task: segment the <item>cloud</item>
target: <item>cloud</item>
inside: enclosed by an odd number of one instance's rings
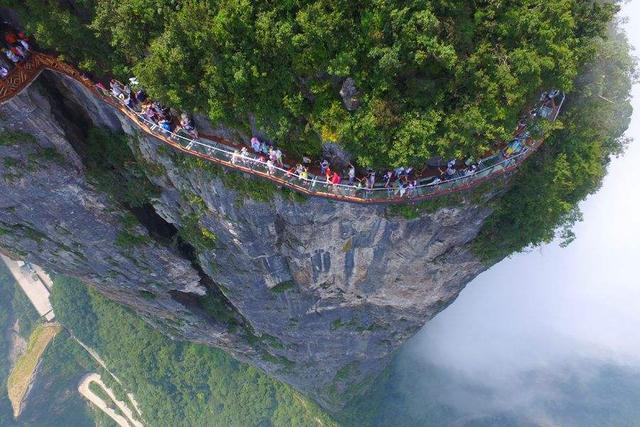
[[[619,416],[640,417],[635,411],[640,394],[640,193],[637,189],[640,177],[640,143],[633,142],[624,157],[613,161],[601,191],[583,204],[584,222],[576,227],[577,240],[566,249],[552,244],[529,253],[517,255],[497,265],[470,284],[457,301],[435,319],[409,343],[396,362],[395,373],[402,385],[398,388],[410,402],[414,420],[427,420],[429,411],[440,413],[440,421],[447,420],[454,425],[532,425],[595,425],[617,419],[611,411],[619,411]],[[624,3],[623,14],[629,17],[626,26],[631,43],[640,47],[640,1]],[[640,142],[640,87],[636,86],[633,94],[634,116],[627,135]]]

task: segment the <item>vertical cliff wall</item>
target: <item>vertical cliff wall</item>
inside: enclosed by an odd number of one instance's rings
[[[456,207],[441,209],[413,220],[390,215],[385,207],[356,205],[312,198],[304,199],[261,182],[185,157],[140,131],[122,115],[94,97],[84,87],[67,78],[46,72],[36,83],[0,108],[0,125],[5,131],[19,131],[33,137],[5,138],[0,148],[0,248],[57,272],[79,277],[108,297],[128,306],[170,336],[220,347],[299,389],[330,409],[339,408],[347,397],[359,391],[385,364],[394,350],[456,297],[465,285],[485,268],[468,248],[490,210],[467,202]],[[132,212],[96,187],[87,177],[82,152],[89,126],[99,126],[130,135],[129,145],[134,156],[147,172],[145,177],[159,189],[150,206]]]

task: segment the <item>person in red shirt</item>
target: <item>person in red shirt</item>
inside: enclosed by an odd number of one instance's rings
[[[17,43],[18,40],[14,32],[8,32],[6,33],[5,34],[5,41],[11,46]]]
[[[331,180],[330,180],[333,185],[337,185],[341,183],[341,176],[336,172],[335,171],[331,177]]]

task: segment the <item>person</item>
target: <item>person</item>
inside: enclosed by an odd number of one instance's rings
[[[268,157],[269,154],[270,146],[265,142],[261,142],[261,146],[260,147],[261,153]]]
[[[23,31],[19,31],[21,32],[18,32],[17,37],[19,40],[23,40],[28,42],[29,41],[29,37],[27,37],[25,33]]]
[[[304,164],[307,168],[310,164],[311,166],[312,161],[310,157],[303,155],[302,160],[303,166]]]
[[[157,113],[156,112],[152,104],[148,103],[150,104],[143,105],[143,114],[148,121],[152,122],[156,122]]]
[[[6,35],[4,36],[5,40],[8,45],[14,45],[18,40],[15,33],[14,33],[10,31],[4,34]]]
[[[181,115],[180,124],[180,129],[183,129],[190,137],[194,139],[198,139],[198,135],[197,131],[193,125],[192,121],[186,113],[182,113]]]
[[[299,174],[300,179],[304,181],[306,181],[308,178],[308,170],[306,167],[302,167],[302,169],[300,173]]]
[[[235,149],[231,157],[231,163],[235,165],[238,161],[240,157],[240,153],[239,150]]]
[[[355,174],[355,167],[351,164],[349,164],[348,177],[348,181],[349,185],[353,185],[354,184]]]
[[[16,64],[20,61],[20,57],[19,57],[14,53],[12,51],[5,48],[2,49],[2,50],[7,58],[13,63]]]
[[[135,102],[133,97],[132,97],[130,93],[129,95],[125,97],[123,102],[128,108],[133,109],[134,109],[135,105]]]
[[[260,142],[257,137],[252,137],[251,140],[251,146],[254,152],[259,153],[260,153],[261,149],[260,148]]]
[[[329,183],[331,181],[332,171],[329,167],[327,167],[324,172],[327,183]]]
[[[113,95],[117,98],[119,98],[122,93],[123,95],[123,89],[119,82],[114,79],[110,79],[110,88]]]
[[[321,171],[321,175],[324,175],[328,168],[329,168],[330,164],[326,159],[323,159],[320,163]]]
[[[410,197],[414,196],[417,186],[417,181],[415,180],[411,181],[410,181],[407,186],[407,196]]]
[[[5,78],[8,76],[9,72],[9,71],[6,67],[2,66],[0,66],[0,78],[4,79]]]
[[[276,160],[276,162],[280,167],[284,167],[283,158],[283,154],[282,152],[279,148],[275,150]]]
[[[396,194],[399,194],[400,197],[404,197],[406,190],[406,188],[402,180],[398,179],[395,183],[396,187]]]
[[[143,103],[147,100],[147,96],[146,92],[142,89],[139,90],[135,92],[135,97],[138,103],[142,104]]]
[[[24,39],[20,39],[18,43],[19,43],[26,52],[30,51],[30,46],[26,40]]]
[[[336,172],[334,172],[331,176],[330,183],[335,186],[341,183],[341,176]]]
[[[165,118],[162,118],[158,123],[163,132],[163,133],[168,134],[171,132],[171,125],[170,121]]]
[[[387,172],[383,177],[383,179],[385,183],[385,188],[390,188],[391,186],[391,181],[393,177],[393,172],[391,171],[387,171]]]
[[[243,146],[240,151],[240,158],[243,165],[246,165],[247,161],[249,158],[249,153],[246,147]]]
[[[275,174],[276,171],[275,166],[272,160],[269,158],[266,163],[267,168],[268,170],[268,174],[271,175]]]
[[[22,60],[26,59],[27,54],[25,50],[19,45],[15,45],[11,47],[10,48],[11,52],[12,52],[21,60]]]
[[[277,160],[277,157],[275,149],[272,147],[270,147],[269,150],[269,159],[275,164]]]
[[[367,188],[371,190],[374,188],[375,184],[375,171],[371,170],[368,171],[370,171],[368,176],[367,187]]]

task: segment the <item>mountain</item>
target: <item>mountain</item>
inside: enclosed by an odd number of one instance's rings
[[[493,263],[515,251],[554,237],[557,228],[577,220],[576,203],[596,188],[604,174],[609,156],[619,152],[629,115],[628,95],[633,68],[624,39],[601,37],[603,30],[574,22],[573,29],[589,40],[590,57],[577,64],[575,86],[567,83],[569,102],[557,128],[548,130],[546,145],[516,173],[489,182],[476,190],[408,206],[362,205],[303,196],[261,179],[227,169],[170,148],[75,79],[47,70],[32,84],[0,106],[0,176],[0,246],[6,252],[41,265],[50,271],[78,278],[108,298],[129,307],[169,337],[218,347],[300,390],[331,411],[339,410],[353,397],[367,389],[405,340],[454,300],[467,283]],[[249,137],[244,127],[212,122],[210,114],[196,117],[196,123],[210,134],[240,143]],[[606,82],[590,78],[605,70],[611,76]],[[614,104],[591,96],[599,88]],[[520,114],[518,105],[509,108],[514,118]],[[44,18],[24,14],[26,21]]]

